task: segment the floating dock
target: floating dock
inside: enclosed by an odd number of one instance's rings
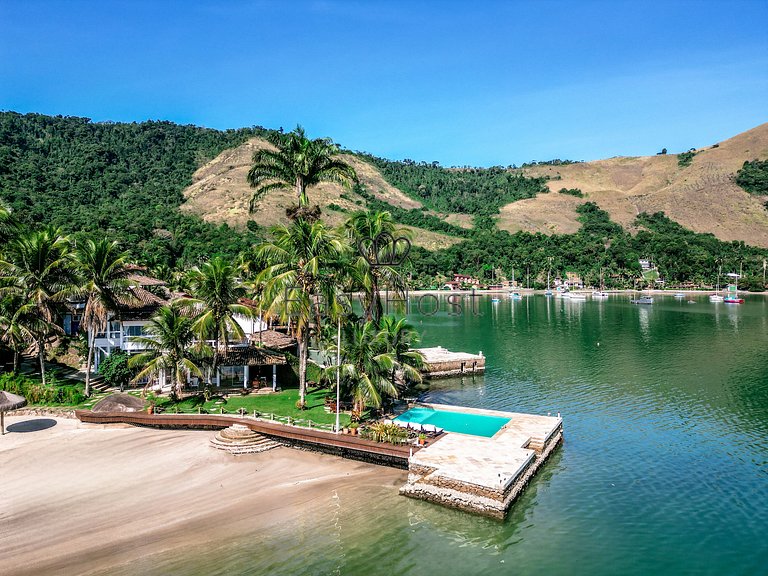
[[[539,468],[563,440],[562,418],[433,404],[422,406],[440,410],[509,418],[508,422],[491,438],[447,432],[438,440],[409,457],[409,473],[407,482],[399,491],[404,495],[503,520],[511,503],[516,499]]]
[[[424,367],[422,371],[426,378],[446,377],[469,374],[480,374],[484,372],[485,368],[485,358],[481,351],[477,355],[461,352],[452,352],[440,346],[437,347],[414,349],[424,357]]]

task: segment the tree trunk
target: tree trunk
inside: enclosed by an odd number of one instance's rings
[[[94,340],[94,330],[89,330],[88,336],[89,346],[86,366],[85,383],[85,396],[89,398],[91,394],[90,381],[90,377],[93,358]]]
[[[41,374],[42,384],[44,385],[46,384],[45,375],[45,361],[44,346],[44,342],[41,337],[38,342],[38,352]]]

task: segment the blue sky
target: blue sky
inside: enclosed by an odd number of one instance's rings
[[[162,119],[219,128],[259,125],[290,129],[300,122],[312,137],[329,136],[345,147],[395,159],[436,160],[445,165],[503,165],[556,158],[589,160],[617,155],[650,155],[665,147],[674,152],[711,144],[768,121],[768,1],[623,2],[619,1],[578,2],[216,1],[70,1],[2,0],[0,7],[0,110],[84,116],[97,120],[128,121]]]

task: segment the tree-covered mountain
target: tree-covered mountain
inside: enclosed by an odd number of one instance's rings
[[[178,262],[195,261],[201,256],[219,252],[231,254],[245,248],[254,239],[232,231],[227,225],[213,225],[179,212],[184,188],[191,183],[191,175],[200,164],[254,136],[264,136],[268,131],[259,127],[222,131],[163,122],[121,123],[96,123],[84,118],[0,112],[0,196],[24,223],[51,223],[69,232],[106,235],[120,240],[135,256],[152,262],[174,265]]]
[[[436,285],[441,274],[470,273],[490,280],[501,275],[544,279],[550,266],[554,275],[573,270],[594,283],[602,272],[608,285],[629,286],[639,274],[638,258],[653,258],[663,277],[672,282],[714,282],[718,268],[733,272],[741,266],[751,278],[762,278],[762,264],[768,252],[737,241],[722,241],[711,234],[695,233],[672,220],[659,209],[633,210],[632,220],[613,218],[616,202],[602,190],[602,179],[587,181],[590,171],[624,189],[645,177],[636,169],[640,159],[615,160],[606,168],[594,163],[541,163],[526,169],[528,176],[510,168],[446,169],[435,164],[387,161],[369,155],[345,154],[360,176],[360,183],[349,190],[328,183],[309,191],[310,201],[322,204],[323,218],[335,226],[356,210],[388,210],[399,224],[410,226],[414,234],[413,277],[420,286]],[[0,199],[10,205],[18,219],[30,225],[53,224],[74,235],[75,240],[85,236],[117,238],[136,260],[152,266],[187,266],[217,253],[233,259],[266,235],[266,227],[285,218],[285,205],[292,192],[271,191],[254,215],[248,215],[247,204],[251,191],[244,179],[253,152],[263,146],[268,130],[259,127],[221,131],[164,122],[97,123],[81,118],[0,112]],[[727,178],[763,190],[764,161],[736,162],[742,139],[760,160],[765,131],[762,126],[713,150],[699,153],[679,177],[698,178],[709,187],[724,181],[731,194],[742,194],[748,202],[760,202]],[[504,230],[509,205],[525,214],[526,207],[544,200],[564,204],[574,211],[577,225],[567,234]],[[721,175],[706,158],[716,159],[715,151],[743,172],[731,177]],[[707,204],[712,198],[697,188],[700,180],[692,180],[686,202]],[[540,194],[547,189],[576,188],[568,179],[580,184],[583,197],[567,194]],[[655,160],[646,162],[654,178],[666,175]],[[757,222],[754,237],[766,234]]]

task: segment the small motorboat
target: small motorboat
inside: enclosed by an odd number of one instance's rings
[[[725,303],[732,304],[742,304],[746,301],[744,299],[737,296],[728,296],[723,299],[724,304]]]
[[[718,294],[711,294],[709,297],[709,301],[712,302],[722,302],[724,301],[724,297],[722,295]]]
[[[592,294],[592,298],[595,299],[604,299],[608,298],[609,294],[603,291],[593,291]]]
[[[681,292],[679,292],[674,294],[674,297],[678,299],[681,299],[685,298],[685,294]]]
[[[630,302],[633,304],[644,305],[648,305],[653,304],[654,299],[651,297],[641,297],[636,299],[632,299]]]

